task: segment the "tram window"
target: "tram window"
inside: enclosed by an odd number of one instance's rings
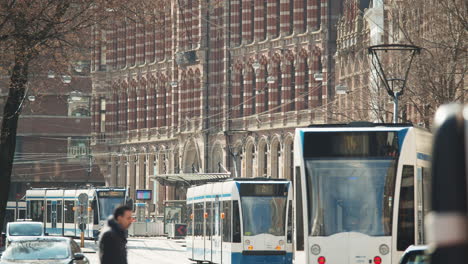
[[[62,201],[58,201],[57,204],[57,221],[58,223],[62,223]]]
[[[233,221],[233,240],[232,242],[236,243],[240,243],[241,241],[241,225],[240,221],[239,202],[237,201],[233,201],[233,215],[232,213]]]
[[[74,202],[72,201],[65,201],[65,209],[64,207],[65,215],[65,223],[74,223],[74,212],[73,208],[74,206]]]
[[[196,203],[195,206],[195,214],[194,212],[195,218],[195,226],[194,235],[197,236],[203,236],[203,214],[204,212],[203,203]]]
[[[52,210],[51,201],[47,201],[47,212],[46,210],[47,215],[46,219],[47,223],[51,223],[51,216]]]
[[[32,220],[32,221],[36,221],[43,222],[43,210],[44,202],[42,201],[31,201],[30,204],[30,216]]]
[[[223,208],[222,212],[224,213],[224,218],[222,219],[223,227],[223,235],[222,233],[223,238],[223,242],[231,242],[231,201],[223,201],[222,204],[222,208]]]
[[[288,210],[287,230],[287,242],[290,243],[292,242],[292,232],[293,234],[292,225],[292,214],[293,212],[292,201],[289,201]]]
[[[193,234],[192,226],[193,222],[192,208],[192,204],[187,204],[186,210],[187,214],[187,236],[192,236]]]
[[[93,217],[94,221],[93,221],[95,225],[98,225],[99,224],[99,220],[98,211],[97,203],[96,199],[94,199],[91,204],[91,207],[93,211]]]
[[[205,225],[205,235],[206,237],[210,237],[212,234],[212,202],[206,202],[206,206],[205,213],[209,214],[208,215],[208,217],[204,220],[206,220]]]
[[[296,202],[296,217],[295,221],[296,233],[296,250],[300,250],[300,251],[304,250],[304,240],[303,219],[303,213],[302,194],[301,173],[300,168],[298,165],[296,168],[296,184],[295,188]]]
[[[422,225],[423,226],[425,225],[424,220],[427,214],[429,213],[431,204],[430,202],[431,190],[431,181],[432,183],[431,171],[430,169],[423,167],[422,168],[422,197],[423,197],[422,201],[422,205],[423,217],[421,217]],[[427,243],[425,234],[422,231],[422,241],[423,243]]]
[[[403,168],[401,184],[399,206],[398,218],[397,245],[397,250],[401,251],[406,250],[409,246],[414,244],[415,236],[415,223],[414,206],[414,166],[404,165]]]

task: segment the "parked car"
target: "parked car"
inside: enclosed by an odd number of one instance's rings
[[[89,264],[88,259],[83,254],[78,244],[70,238],[60,237],[38,237],[36,238],[21,238],[12,240],[10,246],[1,255],[0,260],[0,264],[26,263],[31,264]]]
[[[23,221],[19,222],[9,222],[6,227],[6,239],[5,246],[8,247],[12,240],[20,238],[31,237],[36,237],[43,236],[45,235],[44,231],[44,227],[42,222],[34,222]]]
[[[424,245],[420,245],[418,246],[410,246],[404,253],[400,261],[400,264],[429,264],[429,256],[426,252],[428,248],[428,246]]]

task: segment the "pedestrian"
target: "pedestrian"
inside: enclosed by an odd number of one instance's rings
[[[127,241],[126,236],[126,232],[132,222],[132,209],[127,206],[121,206],[116,208],[113,215],[108,219],[107,226],[103,230],[100,237],[99,244],[99,255],[101,264],[127,264],[127,246],[126,248]]]

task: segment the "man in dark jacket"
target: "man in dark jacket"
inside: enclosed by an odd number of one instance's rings
[[[126,235],[126,231],[132,223],[132,209],[127,206],[121,206],[116,208],[114,212],[113,217],[109,219],[106,226],[101,233],[99,244],[99,255],[101,264],[127,264],[127,250],[126,246],[127,242]]]

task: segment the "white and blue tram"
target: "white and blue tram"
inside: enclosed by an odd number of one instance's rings
[[[27,217],[33,221],[44,222],[45,232],[51,235],[78,237],[81,233],[79,226],[78,209],[79,204],[78,197],[82,192],[88,195],[88,206],[85,207],[86,213],[86,227],[84,233],[86,238],[91,238],[96,239],[107,218],[112,214],[115,208],[126,203],[126,190],[122,188],[111,188],[104,187],[100,188],[78,189],[37,188],[31,189],[26,191],[25,199],[27,204]]]
[[[386,264],[397,263],[408,246],[425,243],[424,226],[424,217],[428,211],[429,186],[431,181],[430,168],[431,134],[426,130],[403,124],[391,124],[353,123],[345,125],[328,125],[296,129],[294,148],[295,216],[295,233],[294,237],[295,263],[335,263],[348,264],[363,263]]]
[[[264,178],[238,178],[224,182],[210,183],[189,188],[187,194],[187,208],[188,222],[186,243],[189,259],[200,263],[204,262],[228,264],[240,264],[259,263],[282,264],[292,263],[292,187],[290,182],[286,180],[272,180]]]

